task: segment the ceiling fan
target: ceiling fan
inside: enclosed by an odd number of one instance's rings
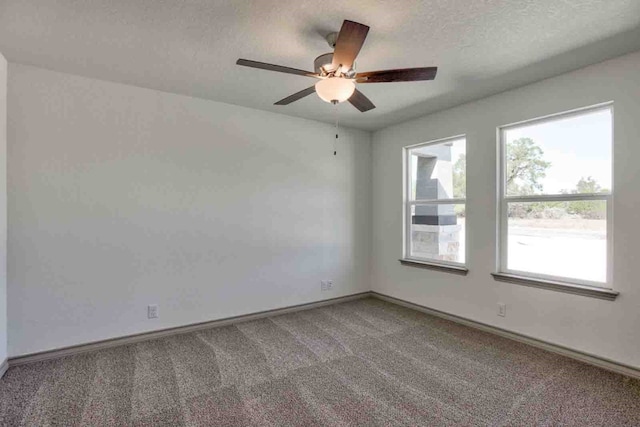
[[[361,112],[366,112],[376,107],[362,92],[356,88],[356,84],[373,83],[400,82],[422,81],[435,79],[438,67],[412,68],[365,72],[357,72],[355,68],[355,60],[363,45],[369,30],[368,26],[353,21],[345,20],[339,33],[332,33],[327,36],[327,42],[334,48],[334,52],[321,55],[314,60],[314,72],[243,59],[239,59],[235,64],[249,67],[315,78],[319,80],[315,85],[287,97],[275,103],[275,105],[287,105],[315,92],[323,100],[330,103],[336,104],[347,100]]]

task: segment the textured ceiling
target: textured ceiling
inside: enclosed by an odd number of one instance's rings
[[[435,82],[366,84],[359,87],[378,107],[364,114],[347,104],[340,105],[341,124],[366,129],[376,129],[411,118],[640,49],[640,0],[349,0],[277,0],[0,0],[0,51],[11,61],[45,68],[329,122],[333,121],[333,108],[313,95],[287,107],[272,106],[273,102],[316,83],[313,79],[235,66],[238,57],[312,70],[313,58],[330,50],[322,36],[339,28],[344,18],[370,25],[371,31],[356,65],[359,71],[438,65],[440,70]]]

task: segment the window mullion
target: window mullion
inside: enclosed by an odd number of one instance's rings
[[[466,199],[457,198],[455,199],[444,199],[422,200],[413,200],[408,202],[411,206],[421,205],[444,204],[464,204],[466,203]]]

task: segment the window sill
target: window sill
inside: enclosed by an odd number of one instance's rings
[[[429,269],[461,275],[467,275],[468,271],[466,267],[433,263],[425,261],[412,260],[408,259],[399,259],[399,261],[402,265],[421,268]]]
[[[619,292],[608,289],[568,283],[534,278],[505,273],[491,273],[495,280],[498,281],[527,286],[534,287],[584,296],[602,299],[612,301],[618,297]]]

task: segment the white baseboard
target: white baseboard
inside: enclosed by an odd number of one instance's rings
[[[490,325],[427,307],[373,291],[371,291],[371,296],[392,303],[403,306],[435,316],[501,336],[558,354],[592,365],[633,378],[640,379],[640,368],[627,365],[591,354],[572,349],[556,344],[548,342]]]
[[[8,359],[5,359],[0,365],[0,379],[2,378],[7,371],[9,367]]]
[[[270,310],[188,325],[154,331],[76,345],[8,358],[9,367],[59,358],[124,345],[132,344],[173,335],[186,333],[243,322],[299,311],[365,298],[370,296],[370,292],[366,292],[309,303]]]

